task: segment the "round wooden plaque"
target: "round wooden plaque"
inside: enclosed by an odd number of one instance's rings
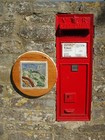
[[[55,64],[51,58],[47,55],[41,52],[37,51],[32,51],[23,54],[18,58],[13,67],[12,72],[12,78],[13,82],[18,90],[22,92],[24,94],[28,96],[34,97],[37,96],[41,96],[47,93],[51,90],[54,85],[56,81],[57,72]]]

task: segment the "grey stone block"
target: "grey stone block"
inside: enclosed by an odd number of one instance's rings
[[[3,22],[5,23],[0,23],[0,37],[8,37],[12,35],[14,27],[14,23],[12,22]]]
[[[24,39],[32,39],[38,41],[43,41],[41,42],[49,40],[54,40],[54,29],[50,26],[45,26],[41,25],[43,26],[34,25],[28,26],[30,25],[23,25],[25,26],[21,27],[19,32],[18,35]]]
[[[33,140],[35,139],[31,136],[28,136],[27,134],[20,132],[19,133],[17,132],[18,133],[13,133],[9,134],[9,136],[8,140]]]
[[[4,134],[4,130],[3,125],[4,124],[0,123],[0,136]]]

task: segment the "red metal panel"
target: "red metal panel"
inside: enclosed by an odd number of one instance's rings
[[[78,66],[78,70],[77,72],[73,71],[72,70],[71,66],[73,65],[68,64],[66,65],[61,65],[60,68],[61,80],[60,79],[61,83],[60,91],[61,93],[61,107],[60,105],[61,115],[69,116],[67,115],[84,115],[86,112],[86,94],[87,88],[86,90],[87,74],[87,65],[80,65]],[[68,110],[71,109],[75,111],[71,112],[65,113],[65,110]],[[70,100],[69,101],[69,102],[66,101]],[[66,100],[65,98],[66,95]]]
[[[56,106],[56,111],[57,119],[58,121],[63,120],[61,121],[70,120],[89,120],[90,118],[91,103],[92,85],[92,62],[93,42],[93,15],[91,14],[57,14],[56,19],[56,59],[58,72],[57,87],[56,92],[57,90],[56,101],[57,101]],[[68,51],[64,49],[68,47]],[[84,47],[83,48],[80,46],[84,45]],[[69,56],[64,56],[67,55]]]

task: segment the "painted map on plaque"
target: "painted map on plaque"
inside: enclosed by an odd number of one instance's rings
[[[47,62],[45,61],[22,61],[20,62],[21,72],[21,87],[24,88],[34,89],[32,88],[36,89],[34,88],[39,89],[37,88],[42,89],[48,88],[48,69]]]

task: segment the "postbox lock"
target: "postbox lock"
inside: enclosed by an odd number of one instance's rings
[[[77,72],[78,70],[78,65],[72,65],[72,70],[73,72]]]

